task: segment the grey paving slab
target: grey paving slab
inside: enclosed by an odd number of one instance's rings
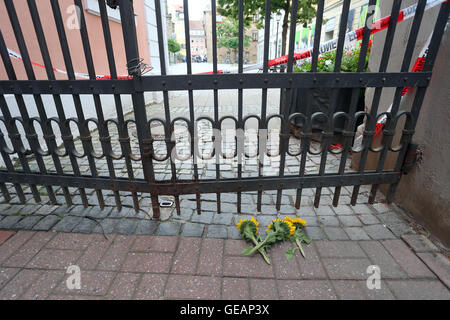
[[[347,240],[350,238],[349,237],[345,231],[341,228],[335,227],[324,227],[323,230],[329,240]]]
[[[416,252],[435,252],[439,251],[437,247],[427,238],[423,235],[415,234],[405,234],[407,235],[402,235],[401,237],[408,245],[410,247]]]
[[[186,222],[188,223],[185,223],[181,234],[182,236],[191,237],[201,237],[203,234],[205,228],[205,224]]]
[[[36,224],[34,225],[32,229],[34,230],[47,231],[51,229],[59,220],[57,216],[53,215],[49,215],[47,216],[46,216]]]
[[[305,227],[305,233],[306,235],[314,240],[321,240],[325,238],[325,236],[321,228],[319,227]]]
[[[155,233],[159,225],[159,222],[151,220],[139,220],[137,223],[137,225],[135,231],[136,234],[141,234],[150,235]]]
[[[77,225],[81,222],[83,218],[82,217],[74,216],[65,216],[64,218],[60,219],[60,220],[52,229],[56,231],[67,232],[71,232],[75,227]]]
[[[164,236],[174,235],[178,235],[181,228],[181,223],[179,222],[173,222],[168,221],[160,223],[159,227],[156,232],[156,235],[162,235],[160,236],[166,235]]]
[[[375,240],[394,239],[396,238],[394,234],[386,227],[380,224],[375,224],[377,225],[364,226],[363,228],[366,233],[373,239]]]
[[[97,224],[97,222],[86,218],[83,218],[79,224],[73,229],[73,232],[78,233],[91,233]]]
[[[0,229],[10,229],[22,219],[23,217],[19,215],[7,216],[3,218],[0,222]]]
[[[354,241],[361,240],[370,240],[370,238],[367,234],[362,227],[343,227],[344,231],[346,232],[350,239],[351,240],[356,240]]]
[[[206,236],[212,238],[227,238],[227,227],[222,225],[208,225],[207,227],[207,231]]]
[[[117,219],[113,219],[105,218],[107,219],[103,219],[94,227],[93,232],[96,233],[109,233],[107,234],[113,233],[116,225],[118,224],[119,220]]]
[[[115,225],[114,230],[116,233],[121,234],[129,235],[134,233],[137,226],[138,220],[134,219],[120,219],[118,223]]]
[[[44,216],[26,216],[10,228],[15,229],[23,229],[27,230],[32,229],[34,225],[38,223],[43,217]]]

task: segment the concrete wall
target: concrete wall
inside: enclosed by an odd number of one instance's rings
[[[422,153],[422,160],[411,172],[403,176],[399,185],[396,195],[395,202],[410,212],[417,222],[427,228],[430,232],[447,246],[450,246],[450,168],[449,164],[450,150],[450,83],[448,79],[448,73],[450,69],[450,28],[446,29],[433,71],[433,76],[426,94],[418,121],[413,141],[418,144]],[[404,55],[404,50],[408,40],[410,27],[413,19],[399,23],[397,27],[388,70],[392,72],[399,71]],[[440,6],[426,11],[418,37],[410,69],[433,29]],[[378,71],[386,30],[375,35],[369,66],[370,71]],[[394,89],[384,89],[378,112],[386,111],[393,100]],[[402,101],[400,110],[409,110],[413,101],[416,90],[411,90]],[[381,1],[381,16],[389,15],[392,5],[392,1]],[[378,157],[372,153],[369,157],[367,168],[372,170],[376,165]],[[390,154],[386,162],[385,168],[393,168],[396,158],[396,154]],[[374,90],[367,90],[366,99],[366,106],[369,111]],[[413,0],[407,0],[402,3],[403,8],[417,2]],[[394,140],[398,141],[403,126],[399,126]],[[385,187],[382,191],[386,191]]]

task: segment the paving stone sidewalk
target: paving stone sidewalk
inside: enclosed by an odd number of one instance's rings
[[[267,265],[260,256],[246,257],[239,254],[247,245],[243,240],[171,236],[125,235],[110,234],[106,240],[101,234],[88,234],[34,231],[0,231],[0,299],[245,299],[450,299],[450,272],[448,260],[443,260],[435,247],[429,245],[424,237],[416,235],[405,236],[401,239],[382,240],[340,241],[318,240],[305,247],[306,259],[296,253],[295,258],[287,261],[283,252],[291,246],[287,243],[276,245],[270,252],[271,265]],[[66,283],[69,276],[66,271],[70,265],[79,265],[81,272],[81,289],[69,289]],[[381,272],[380,289],[367,289],[367,279],[373,273],[367,273],[367,268],[372,265],[378,265]]]

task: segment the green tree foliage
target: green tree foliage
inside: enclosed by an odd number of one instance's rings
[[[285,54],[287,41],[286,40],[290,20],[291,12],[292,0],[271,0],[271,15],[275,14],[278,12],[284,13],[284,18],[282,24],[282,54]],[[262,28],[265,15],[265,4],[266,0],[246,0],[244,3],[244,22],[246,26],[250,25],[254,20],[254,16],[259,16],[258,27]],[[298,0],[298,4],[297,23],[305,25],[311,22],[312,18],[315,17],[316,11],[314,5],[317,5],[317,0]],[[237,20],[238,18],[238,0],[218,0],[218,11],[220,15]]]
[[[168,50],[173,53],[179,52],[181,48],[179,43],[178,43],[173,39],[169,38],[168,41]]]
[[[230,49],[234,51],[238,49],[239,45],[239,24],[237,20],[233,19],[227,19],[222,23],[218,24],[217,27],[218,47],[220,48],[224,47]],[[245,35],[244,36],[244,48],[249,46],[250,37]]]

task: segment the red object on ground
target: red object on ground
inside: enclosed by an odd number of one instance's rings
[[[342,147],[341,143],[337,143],[336,145],[331,144],[330,146],[330,150],[336,150],[342,148]]]

